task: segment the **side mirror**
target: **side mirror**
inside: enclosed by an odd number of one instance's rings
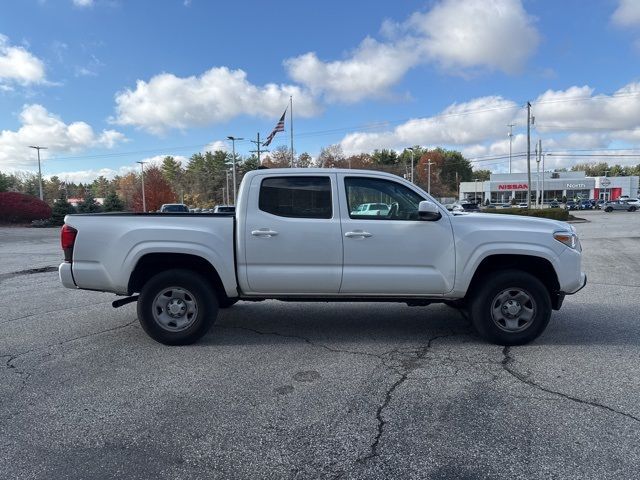
[[[418,213],[421,220],[430,221],[434,221],[439,220],[442,216],[439,209],[433,202],[427,201],[421,201],[419,204]]]

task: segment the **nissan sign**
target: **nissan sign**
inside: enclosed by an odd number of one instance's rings
[[[528,190],[528,185],[525,183],[510,183],[506,184],[498,184],[497,186],[498,190],[506,190],[510,191],[517,190]]]

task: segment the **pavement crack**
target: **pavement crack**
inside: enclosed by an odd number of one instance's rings
[[[611,413],[625,417],[640,423],[640,418],[633,415],[594,401],[585,400],[574,396],[545,387],[535,382],[520,372],[514,369],[512,365],[515,361],[510,348],[511,347],[505,346],[503,350],[503,358],[501,362],[502,368],[508,373],[522,383],[547,393],[555,395],[579,404],[588,405],[596,408],[605,410]]]
[[[273,331],[262,331],[247,327],[223,325],[214,325],[218,328],[244,330],[260,335],[267,335],[300,340],[310,345],[335,353],[340,353],[372,357],[377,359],[390,368],[394,368],[386,364],[386,360],[385,357],[391,353],[395,352],[395,350],[378,354],[367,352],[334,348],[324,344],[315,342],[310,339],[309,338],[297,335],[291,335]]]
[[[108,301],[88,304],[84,305],[80,305],[47,311],[42,312],[38,312],[27,315],[6,320],[0,322],[0,325],[12,322],[29,318],[40,315],[43,315],[65,311],[74,310],[74,309],[90,307],[107,304],[111,304],[113,302],[110,300]]]
[[[35,268],[0,274],[0,282],[4,280],[18,276],[25,275],[41,273],[47,273],[57,271],[59,267],[53,266],[47,266],[43,267]]]
[[[410,373],[418,367],[418,361],[424,358],[435,340],[456,335],[454,332],[448,334],[438,335],[432,337],[428,340],[427,344],[407,352],[410,357],[407,361],[402,361],[402,371],[399,378],[386,390],[383,401],[378,407],[376,411],[377,427],[377,432],[370,446],[370,450],[368,454],[357,459],[356,462],[361,464],[365,463],[371,459],[379,456],[379,445],[387,422],[384,418],[384,412],[389,406],[395,391],[408,379]]]

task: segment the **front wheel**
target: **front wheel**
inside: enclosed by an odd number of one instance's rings
[[[138,300],[137,311],[141,325],[148,335],[158,342],[168,345],[184,345],[194,343],[209,331],[217,316],[218,310],[218,303],[211,286],[202,276],[193,271],[180,269],[172,269],[160,273],[152,277],[143,287]]]
[[[636,207],[632,207],[634,206],[631,207],[627,210],[630,212],[634,212],[636,209]]]
[[[612,207],[608,207],[604,209],[605,212],[610,213],[613,209]]]
[[[550,319],[552,309],[549,293],[540,280],[526,272],[515,270],[504,270],[490,274],[484,278],[477,292],[475,292],[470,303],[470,311],[472,323],[482,338],[493,343],[501,345],[522,345],[530,342],[539,336],[545,329]]]

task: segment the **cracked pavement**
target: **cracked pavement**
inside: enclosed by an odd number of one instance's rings
[[[242,302],[223,312],[213,330],[197,345],[169,348],[151,341],[137,324],[134,304],[112,310],[113,294],[63,289],[52,269],[60,260],[57,230],[0,228],[0,478],[32,479],[123,478],[195,479],[199,478],[348,479],[407,478],[459,479],[494,478],[639,478],[640,470],[640,213],[607,215],[597,211],[583,214],[592,222],[576,225],[584,247],[589,286],[568,300],[540,339],[531,345],[507,348],[483,343],[473,333],[466,318],[447,306],[409,307],[398,304]]]

